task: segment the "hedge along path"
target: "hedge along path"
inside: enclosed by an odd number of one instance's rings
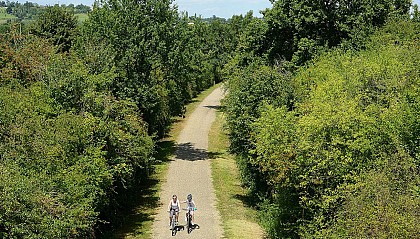
[[[221,238],[223,234],[220,215],[216,207],[216,198],[211,175],[211,164],[207,154],[208,144],[208,135],[212,124],[216,117],[216,110],[220,105],[220,101],[223,97],[223,90],[219,86],[208,96],[204,99],[190,116],[187,121],[177,140],[177,149],[173,161],[170,163],[166,178],[166,182],[163,183],[160,194],[160,206],[155,217],[152,230],[152,236],[157,239],[166,238],[173,238],[169,229],[169,215],[167,211],[168,204],[173,194],[177,194],[180,201],[186,200],[186,196],[191,193],[198,209],[196,212],[195,221],[201,228],[194,230],[188,235],[186,230],[178,232],[177,236],[183,238],[211,239],[216,238]],[[181,211],[179,219],[180,225],[185,224],[184,217],[186,211]],[[185,208],[185,204],[181,204],[181,208]]]

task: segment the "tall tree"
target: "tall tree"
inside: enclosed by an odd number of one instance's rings
[[[60,52],[68,52],[70,49],[75,36],[75,33],[77,25],[77,20],[72,12],[68,11],[64,8],[57,6],[47,7],[44,12],[40,14],[38,18],[34,23],[31,28],[30,32],[36,35],[50,40],[53,44],[57,46]]]
[[[170,110],[168,106],[168,84],[163,63],[167,57],[172,38],[171,34],[174,30],[175,20],[177,12],[171,5],[172,1],[168,0],[136,1],[132,0],[108,0],[96,4],[88,20],[85,24],[83,36],[86,42],[93,42],[106,46],[119,75],[114,81],[113,86],[115,94],[121,98],[130,98],[137,104],[149,126],[149,132],[163,135],[170,120]]]
[[[409,9],[411,5],[411,0],[395,0],[377,1],[363,0],[359,1],[349,0],[330,0],[322,1],[300,0],[280,0],[276,1],[272,1],[274,7],[265,11],[264,16],[269,25],[267,35],[269,42],[267,48],[269,52],[271,59],[285,58],[287,60],[292,60],[299,65],[310,59],[315,48],[321,46],[325,46],[329,47],[338,45],[345,39],[357,39],[372,31],[374,27],[383,25],[390,16],[395,15],[408,15]]]

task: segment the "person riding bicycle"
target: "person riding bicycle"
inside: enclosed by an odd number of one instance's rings
[[[172,226],[172,218],[175,212],[176,222],[174,223],[178,224],[179,213],[180,205],[179,201],[176,195],[173,195],[171,200],[170,201],[168,206],[168,210],[170,213],[169,217],[170,221],[169,225]]]
[[[187,204],[187,211],[189,211],[191,215],[191,220],[192,218],[191,223],[192,225],[196,225],[194,223],[194,212],[196,209],[197,211],[196,206],[193,200],[192,199],[192,194],[188,194],[187,199],[188,200],[182,202]]]

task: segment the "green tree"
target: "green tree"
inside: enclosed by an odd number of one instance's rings
[[[370,237],[379,238],[410,238],[415,237],[420,231],[420,227],[417,222],[419,218],[416,214],[420,209],[419,207],[420,203],[419,195],[413,195],[412,190],[420,184],[417,170],[407,162],[396,158],[400,156],[394,156],[386,166],[382,169],[372,170],[361,175],[360,180],[354,185],[349,185],[346,194],[346,201],[338,213],[337,218],[337,222],[329,228],[325,230],[323,234],[324,238],[366,238]],[[397,163],[401,165],[394,165]]]
[[[90,7],[82,4],[78,4],[80,5],[75,6],[75,9],[76,13],[87,13],[91,11]]]
[[[141,183],[149,174],[154,160],[152,156],[154,145],[152,138],[147,134],[147,126],[141,118],[135,104],[128,100],[117,99],[112,93],[111,86],[116,75],[114,67],[97,74],[90,69],[75,55],[70,52],[66,54],[55,53],[54,48],[47,40],[33,35],[20,35],[14,30],[0,39],[0,156],[0,187],[3,191],[0,195],[0,237],[8,238],[94,238],[96,230],[103,220],[110,220],[110,215],[116,206],[115,200],[117,192],[121,193],[136,182]]]
[[[175,24],[176,12],[170,5],[170,1],[150,1],[144,2],[111,0],[95,6],[88,20],[84,25],[83,36],[87,46],[97,42],[105,46],[110,51],[113,63],[116,67],[118,75],[113,82],[113,90],[118,97],[125,99],[132,99],[136,103],[149,127],[149,132],[162,136],[171,120],[168,92],[169,84],[167,76],[168,71],[163,63],[167,56],[171,45],[173,28]]]
[[[293,235],[306,238],[345,237],[368,237],[374,235],[380,238],[399,237],[412,237],[418,232],[418,228],[414,222],[419,215],[401,212],[417,210],[418,200],[418,175],[409,179],[418,166],[418,147],[413,144],[419,138],[410,133],[419,123],[411,116],[418,108],[418,102],[412,99],[418,93],[419,79],[415,69],[419,59],[415,47],[406,48],[395,45],[394,41],[384,41],[388,36],[380,31],[375,38],[376,43],[370,49],[357,53],[337,51],[327,54],[314,64],[305,69],[301,69],[293,80],[295,107],[290,113],[284,108],[275,109],[266,106],[262,114],[251,127],[251,142],[255,142],[255,147],[252,151],[256,156],[249,161],[263,174],[272,191],[282,194],[291,194],[289,198],[274,195],[272,201],[275,206],[267,206],[268,210],[278,210],[268,214],[277,218],[268,218],[267,226],[271,220],[282,219],[284,223],[275,224],[278,228],[268,228],[274,237],[283,237],[291,231]],[[409,38],[402,43],[410,45],[409,32],[416,28],[415,24],[402,28],[406,24],[396,23],[394,30]],[[299,202],[298,210],[294,210],[296,221],[290,221],[290,210],[280,205],[296,207],[295,200]],[[351,225],[362,225],[356,229]],[[365,172],[371,172],[365,179]]]
[[[323,1],[297,0],[282,0],[278,1],[273,1],[273,8],[265,11],[264,16],[268,24],[267,38],[268,42],[266,48],[269,54],[271,60],[276,60],[283,58],[300,65],[312,58],[314,48],[319,47],[329,47],[336,46],[346,39],[350,39],[358,44],[361,43],[358,39],[363,39],[374,27],[381,26],[393,15],[408,15],[409,9],[411,4],[411,0],[399,0],[377,1],[373,3],[370,1],[353,1],[345,0]],[[294,53],[301,51],[298,55]]]
[[[413,7],[413,12],[412,17],[413,21],[420,22],[420,15],[419,8],[417,4],[416,3]]]
[[[200,91],[221,80],[221,67],[227,60],[228,54],[224,51],[231,47],[225,39],[219,35],[227,35],[227,25],[218,21],[207,24],[201,18],[190,18],[186,15],[179,16],[169,0],[140,2],[125,0],[110,0],[96,5],[83,27],[78,51],[82,58],[89,59],[89,67],[99,69],[96,62],[90,60],[92,57],[88,48],[97,45],[103,47],[100,60],[116,68],[117,75],[111,87],[114,93],[121,99],[130,99],[135,102],[148,125],[149,133],[162,138],[171,122],[171,116],[182,115],[184,106],[189,101]]]
[[[63,8],[56,6],[51,7],[47,7],[43,13],[41,13],[30,29],[30,32],[36,35],[49,40],[56,46],[58,47],[58,51],[63,52],[68,52],[70,49],[76,33],[77,20],[73,13]]]

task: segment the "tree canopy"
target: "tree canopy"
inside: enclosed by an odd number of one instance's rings
[[[179,14],[169,1],[112,1],[97,2],[84,23],[78,23],[69,6],[58,6],[46,7],[33,23],[10,23],[0,37],[0,157],[0,238],[95,238],[100,236],[100,228],[109,222],[116,220],[122,197],[130,188],[142,185],[153,172],[154,166],[160,159],[155,158],[156,142],[165,136],[174,116],[183,116],[185,105],[201,91],[221,81],[221,69],[233,47],[229,41],[219,37],[228,33],[228,23],[219,21],[207,22],[200,18],[190,18]]]
[[[419,26],[416,18],[409,15],[410,1],[386,1],[372,3],[368,1],[273,1],[273,8],[265,10],[263,19],[248,19],[242,29],[234,56],[225,67],[225,77],[228,94],[224,102],[231,152],[235,153],[242,172],[243,183],[251,189],[260,209],[262,223],[271,238],[414,238],[420,231],[417,224],[420,201],[419,186],[418,117],[419,57]]]
[[[419,45],[420,32],[418,6],[410,13],[411,0],[361,1],[335,0],[328,1],[284,0],[272,1],[273,6],[263,12],[264,18],[253,17],[252,12],[227,19],[214,18],[207,19],[180,13],[170,0],[137,1],[133,0],[101,0],[91,8],[81,5],[43,7],[32,3],[0,2],[9,14],[17,16],[16,22],[7,21],[0,30],[0,238],[96,238],[101,236],[101,227],[115,221],[122,199],[129,189],[143,184],[160,161],[156,154],[157,143],[166,136],[175,116],[183,116],[186,105],[202,90],[222,81],[228,91],[223,105],[230,142],[230,151],[236,155],[244,186],[249,187],[257,208],[261,211],[261,222],[270,238],[415,238],[419,233],[420,190],[419,163],[420,58]],[[79,23],[74,14],[89,12],[87,20]]]

